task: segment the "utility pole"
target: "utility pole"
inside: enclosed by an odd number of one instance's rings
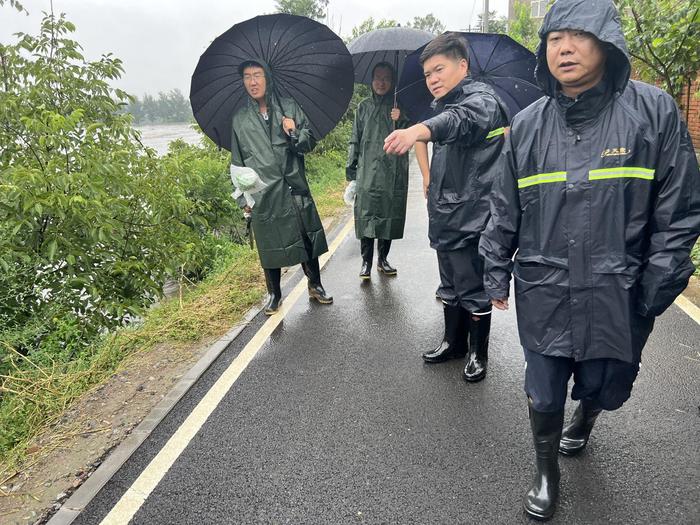
[[[482,18],[483,27],[482,31],[486,34],[489,30],[489,0],[484,0],[484,12]]]

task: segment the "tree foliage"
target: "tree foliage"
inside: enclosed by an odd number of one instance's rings
[[[488,33],[499,33],[503,34],[507,33],[507,25],[508,21],[506,17],[498,17],[496,11],[489,11],[489,20]],[[483,14],[477,14],[478,26],[480,31],[483,26]]]
[[[89,337],[136,316],[161,293],[165,279],[187,261],[187,254],[197,247],[198,236],[191,223],[205,221],[193,211],[193,206],[184,189],[195,182],[191,173],[167,170],[151,152],[143,149],[124,109],[129,99],[128,94],[109,85],[122,74],[121,61],[108,54],[93,62],[85,61],[78,43],[69,37],[76,28],[61,15],[46,14],[38,35],[18,34],[14,43],[0,45],[0,284],[0,289],[14,291],[0,295],[0,339],[15,329],[22,331],[31,324],[35,325],[29,346],[35,346],[59,325],[71,324],[81,336]]]
[[[431,13],[424,16],[416,16],[413,20],[406,23],[406,26],[426,31],[438,35],[445,31],[445,25]]]
[[[539,44],[539,39],[538,32],[540,24],[538,20],[532,18],[531,15],[529,5],[521,1],[516,1],[514,5],[514,14],[513,19],[509,22],[507,34],[525,47],[534,52]]]
[[[626,41],[637,72],[643,81],[662,83],[665,90],[678,101],[684,87],[697,77],[700,66],[700,6],[695,0],[617,0],[616,3],[621,12]]]
[[[328,6],[329,0],[276,0],[275,5],[277,13],[285,13],[304,16],[317,20],[321,20],[325,18],[326,14],[325,10]]]
[[[23,13],[28,14],[27,10],[24,7],[18,0],[0,0],[0,7],[4,6],[6,4],[20,12],[25,12]]]
[[[369,17],[361,22],[360,24],[352,29],[351,35],[349,40],[351,41],[364,34],[377,29],[395,27],[400,26],[399,22],[393,19],[381,19],[377,21],[372,17]]]
[[[148,123],[152,124],[171,123],[184,123],[192,120],[192,112],[189,100],[185,97],[179,89],[174,89],[167,92],[160,92],[157,97],[147,94],[141,99],[135,96],[130,103],[127,110],[134,118],[134,123],[139,124]]]

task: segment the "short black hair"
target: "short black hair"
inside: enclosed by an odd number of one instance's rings
[[[457,32],[446,32],[428,43],[421,54],[419,60],[422,66],[429,58],[438,55],[444,55],[457,60],[465,59],[469,62],[468,42],[466,38]]]
[[[265,69],[262,64],[256,61],[251,59],[252,60],[248,60],[241,62],[238,68],[238,72],[240,76],[243,76],[243,73],[246,68],[253,67],[259,67],[263,69]]]

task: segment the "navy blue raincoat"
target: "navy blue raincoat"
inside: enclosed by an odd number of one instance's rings
[[[541,31],[536,78],[547,95],[515,116],[504,150],[503,174],[494,185],[491,206],[492,216],[481,239],[480,250],[485,259],[485,290],[495,300],[508,297],[511,272],[515,279],[515,295],[521,344],[526,348],[546,355],[572,357],[578,360],[613,358],[636,363],[652,327],[654,317],[665,311],[687,284],[694,269],[689,254],[700,233],[700,172],[689,134],[673,99],[659,88],[629,79],[630,65],[617,11],[610,0],[558,0],[546,16]],[[546,34],[561,29],[583,30],[596,36],[608,52],[605,81],[571,101],[561,94],[546,62]]]

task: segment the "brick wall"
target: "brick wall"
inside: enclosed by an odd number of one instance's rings
[[[697,91],[700,91],[700,74],[694,83],[692,83],[690,87],[690,94],[688,120],[687,124],[697,153],[700,153],[700,96]],[[688,91],[686,87],[683,93],[680,103],[682,113],[685,118],[686,112],[686,105],[688,102]]]

